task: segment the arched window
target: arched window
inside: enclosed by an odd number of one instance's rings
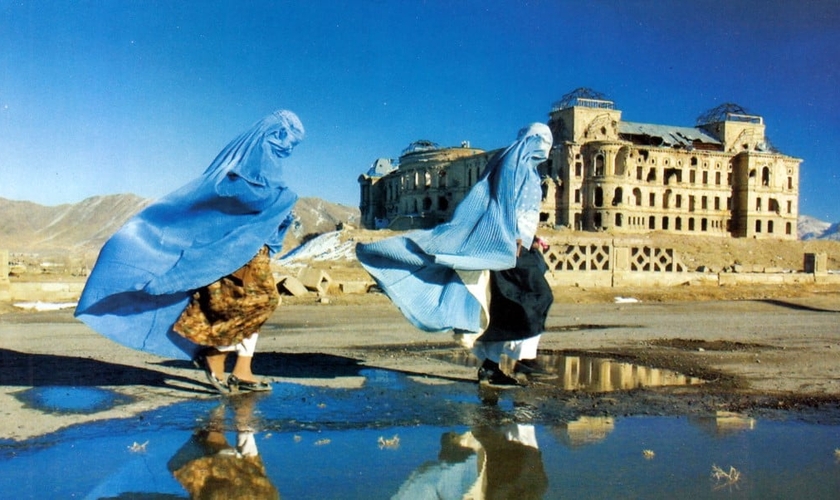
[[[595,155],[595,176],[605,176],[605,157],[601,154]]]
[[[600,187],[596,187],[594,191],[594,206],[597,207],[602,207],[603,205],[603,189]]]
[[[621,204],[622,203],[623,193],[623,188],[619,187],[615,189],[614,196],[612,202],[612,206],[617,206]]]
[[[762,186],[769,186],[770,184],[770,168],[765,166],[762,170],[762,181],[761,179]]]

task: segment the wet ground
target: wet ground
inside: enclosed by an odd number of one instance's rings
[[[360,498],[459,498],[469,494],[496,498],[719,498],[796,498],[806,491],[809,498],[835,498],[840,486],[840,427],[792,420],[764,420],[730,412],[716,412],[701,416],[622,416],[583,410],[569,398],[535,398],[528,390],[483,388],[468,382],[446,383],[348,363],[344,368],[363,381],[356,389],[332,388],[290,383],[275,383],[273,392],[188,400],[128,418],[89,422],[25,441],[0,441],[0,486],[6,498],[203,498],[212,493],[224,498]],[[87,388],[39,388],[21,392],[18,397],[45,412],[96,413],[105,404],[126,404],[119,393]]]
[[[260,498],[393,498],[462,497],[467,491],[504,498],[615,497],[655,498],[728,496],[758,498],[835,498],[840,488],[840,335],[834,310],[764,300],[739,303],[554,305],[539,358],[555,375],[509,391],[484,388],[475,383],[476,362],[446,338],[426,336],[411,330],[387,303],[364,306],[283,306],[264,330],[254,368],[274,382],[272,394],[221,398],[212,394],[201,373],[183,361],[163,360],[116,346],[76,322],[68,312],[6,314],[0,317],[0,491],[9,498],[187,498],[207,487],[223,496],[231,480]]]

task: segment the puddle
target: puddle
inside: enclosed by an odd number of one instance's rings
[[[276,382],[273,392],[220,399],[189,400],[132,418],[91,422],[25,442],[0,441],[0,488],[8,498],[186,498],[214,494],[221,498],[381,498],[569,498],[772,498],[835,498],[840,484],[840,427],[754,419],[735,413],[715,413],[702,418],[593,416],[576,414],[564,419],[543,417],[519,399],[525,391],[501,391],[499,405],[483,405],[475,384],[461,383],[416,386],[411,377],[381,370],[364,369],[365,384],[357,389],[337,389]],[[552,398],[547,404],[568,404]]]
[[[551,374],[551,378],[540,378],[540,382],[554,385],[566,391],[607,392],[649,387],[698,385],[704,383],[703,379],[682,374],[671,370],[648,367],[606,358],[586,356],[551,354],[540,353],[537,358],[544,368]],[[478,369],[480,362],[468,352],[458,350],[435,355],[457,364]],[[512,374],[514,361],[504,357],[501,364],[502,370]]]
[[[131,402],[131,398],[113,391],[94,387],[49,386],[45,387],[36,387],[16,393],[13,395],[27,407],[50,413],[65,413],[90,414],[107,410],[119,405]]]

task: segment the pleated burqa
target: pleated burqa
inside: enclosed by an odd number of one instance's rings
[[[259,121],[248,131],[230,143],[199,178],[155,202],[130,219],[103,247],[77,306],[76,316],[97,332],[126,346],[171,358],[190,359],[199,347],[172,331],[172,326],[188,304],[193,291],[232,273],[248,262],[266,244],[272,253],[280,250],[297,195],[286,186],[282,179],[281,159],[287,156],[304,135],[303,127],[294,112],[280,110]]]
[[[498,270],[513,268],[516,262],[517,236],[517,205],[526,187],[539,187],[538,165],[547,159],[552,143],[551,132],[545,124],[534,124],[520,131],[518,140],[492,158],[479,179],[456,209],[451,220],[432,229],[415,231],[369,244],[357,244],[356,251],[358,259],[382,289],[413,325],[422,330],[431,332],[448,331],[477,332],[481,330],[481,303],[468,291],[457,271]]]

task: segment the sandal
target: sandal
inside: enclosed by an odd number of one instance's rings
[[[218,393],[223,394],[227,394],[231,392],[231,388],[214,374],[207,361],[207,352],[211,349],[202,349],[192,360],[194,366],[203,370],[209,382]]]
[[[269,383],[262,381],[244,381],[232,374],[230,374],[227,380],[227,386],[231,392],[247,391],[254,392],[267,392],[273,390]]]

